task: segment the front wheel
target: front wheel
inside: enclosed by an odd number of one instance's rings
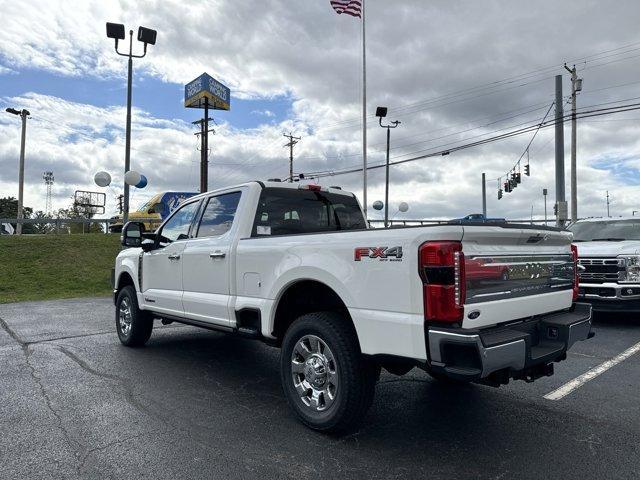
[[[140,310],[138,306],[136,291],[133,286],[126,286],[119,291],[116,302],[116,329],[120,340],[123,345],[131,347],[143,346],[148,340],[152,332],[153,324],[153,319],[148,312]]]
[[[361,354],[356,333],[350,321],[337,313],[329,312],[317,312],[301,316],[289,327],[283,340],[281,356],[281,378],[284,392],[288,402],[304,424],[316,430],[327,432],[341,432],[353,429],[361,422],[373,400],[376,380],[376,367]]]

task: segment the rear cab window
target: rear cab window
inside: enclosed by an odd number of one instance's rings
[[[337,231],[358,230],[366,229],[366,223],[361,209],[355,197],[350,194],[345,194],[322,191],[268,187],[263,189],[258,204],[251,237],[260,237],[278,235],[288,235]]]

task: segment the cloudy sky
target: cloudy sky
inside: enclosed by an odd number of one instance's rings
[[[114,212],[123,177],[126,86],[126,59],[115,54],[113,42],[105,37],[105,21],[119,22],[136,31],[139,24],[158,30],[157,43],[144,59],[134,62],[132,167],[150,178],[147,189],[131,191],[133,208],[153,193],[166,190],[198,190],[199,154],[192,124],[203,112],[183,108],[184,84],[205,71],[232,88],[231,112],[214,112],[216,135],[210,138],[210,188],[288,175],[288,156],[283,131],[303,137],[295,151],[295,172],[335,171],[361,165],[361,40],[360,19],[334,13],[327,0],[90,1],[0,0],[0,11],[5,19],[0,34],[0,196],[17,196],[20,118],[4,113],[6,106],[29,109],[25,182],[25,205],[44,210],[43,170],[54,171],[53,208],[66,207],[76,189],[105,191],[108,215]],[[575,63],[585,84],[578,98],[578,108],[636,103],[640,95],[640,4],[633,1],[578,1],[395,1],[367,0],[368,114],[369,160],[372,165],[384,163],[385,135],[373,115],[377,105],[389,106],[389,119],[403,122],[392,133],[391,160],[400,160],[461,145],[539,122],[553,101],[555,75],[563,74],[565,98],[570,93],[570,79],[562,64]],[[391,210],[394,218],[438,218],[459,216],[481,210],[480,172],[488,173],[488,214],[517,219],[543,215],[542,188],[549,188],[549,210],[555,197],[553,127],[540,130],[529,151],[532,174],[512,193],[497,201],[498,178],[512,168],[531,139],[532,133],[391,168]],[[612,215],[629,215],[637,208],[640,179],[640,111],[580,120],[578,124],[579,216],[598,216],[606,213],[605,194],[610,190]],[[362,197],[361,172],[318,179],[321,184],[340,185]],[[370,171],[369,203],[384,197],[384,168]],[[93,175],[103,169],[115,178],[110,188],[101,189],[93,184]],[[570,124],[565,127],[567,194],[569,198]],[[396,213],[401,200],[411,205],[407,214]]]

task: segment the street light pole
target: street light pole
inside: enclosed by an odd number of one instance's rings
[[[385,210],[384,219],[384,224],[385,228],[388,228],[389,222],[388,218],[389,206],[389,169],[390,147],[390,129],[395,128],[402,122],[398,121],[393,121],[386,125],[382,125],[382,118],[386,117],[387,111],[387,107],[377,107],[376,112],[376,116],[379,117],[379,126],[387,129],[386,144],[385,187],[385,199],[384,206]]]
[[[133,30],[129,30],[130,40],[128,53],[122,53],[118,51],[118,40],[125,40],[125,28],[123,24],[106,23],[107,37],[115,39],[115,51],[119,55],[128,57],[127,101],[126,127],[125,138],[125,163],[124,174],[130,170],[131,119],[132,91],[132,82],[133,58],[142,58],[146,56],[148,44],[155,45],[157,33],[156,31],[145,27],[139,27],[138,32],[137,39],[144,44],[143,55],[133,55]],[[129,185],[124,181],[123,212],[123,225],[128,222],[129,210]]]
[[[132,71],[133,67],[132,56],[132,42],[133,30],[129,30],[130,40],[130,45],[128,59],[127,101],[126,127],[125,138],[125,159],[124,174],[130,170],[130,154],[131,132],[131,116],[132,94]],[[123,213],[123,226],[128,222],[129,208],[129,185],[124,181]]]
[[[25,157],[26,135],[26,121],[31,112],[23,108],[21,111],[11,108],[6,108],[7,112],[21,117],[21,142],[19,166],[19,181],[18,206],[16,228],[16,235],[22,235],[22,223],[21,221],[24,217],[23,197],[24,195],[24,169]]]
[[[390,146],[390,128],[387,128],[386,137],[386,155],[385,178],[385,214],[384,219],[385,223],[385,228],[389,227],[388,226],[389,199],[389,168]],[[381,125],[381,118],[380,123]]]

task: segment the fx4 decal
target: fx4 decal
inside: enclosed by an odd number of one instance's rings
[[[378,258],[381,260],[385,260],[390,257],[394,257],[391,261],[401,261],[403,254],[401,245],[394,247],[357,247],[354,251],[354,261],[361,261],[362,258]]]

